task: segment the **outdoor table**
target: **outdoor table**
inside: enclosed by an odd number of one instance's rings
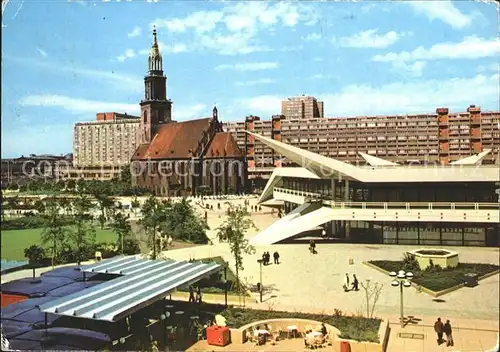
[[[315,331],[309,332],[311,333],[306,334],[306,339],[310,345],[318,345],[322,343],[323,342],[322,337],[323,336],[322,333]]]
[[[291,335],[294,337],[296,337],[296,333],[298,332],[298,327],[294,325],[290,325],[292,326],[287,326],[288,335],[289,339]]]
[[[254,336],[257,337],[260,335],[270,335],[270,332],[268,330],[262,329],[258,329],[260,330],[255,330],[254,332]]]
[[[199,316],[191,316],[190,319],[193,320],[199,319]]]
[[[176,315],[180,315],[184,314],[184,311],[176,311],[175,313]]]
[[[170,308],[174,308],[174,306],[172,305],[165,305],[165,308],[169,309]]]

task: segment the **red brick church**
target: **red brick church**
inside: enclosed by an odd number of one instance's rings
[[[195,195],[200,193],[219,194],[239,193],[245,191],[247,169],[245,159],[231,133],[223,131],[216,106],[214,107],[212,116],[181,122],[172,121],[172,101],[167,98],[166,79],[162,67],[162,58],[158,46],[156,30],[153,30],[153,43],[148,60],[148,74],[145,78],[145,98],[140,102],[141,114],[140,143],[132,158],[133,170],[132,181],[135,186],[153,189],[154,193],[159,196],[178,196]]]

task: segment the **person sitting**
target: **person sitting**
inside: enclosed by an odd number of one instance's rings
[[[327,329],[324,323],[321,323],[321,327],[320,331],[323,337],[325,337],[327,334]]]

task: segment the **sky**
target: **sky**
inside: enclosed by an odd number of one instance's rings
[[[173,102],[173,119],[178,121],[209,116],[216,103],[221,121],[240,120],[250,114],[267,118],[281,111],[280,101],[290,96],[311,95],[324,101],[325,116],[345,116],[423,113],[433,113],[437,107],[448,107],[450,111],[461,112],[473,103],[485,110],[499,110],[499,74],[498,7],[493,3],[474,1],[329,2],[299,1],[294,2],[256,1],[121,1],[9,0],[2,19],[2,158],[33,154],[64,154],[72,151],[73,123],[94,120],[97,112],[122,112],[138,114],[140,101],[144,94],[143,78],[147,70],[147,55],[152,42],[152,27],[156,26],[168,85],[167,94]]]

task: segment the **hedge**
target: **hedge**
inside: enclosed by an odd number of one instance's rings
[[[45,224],[45,220],[41,216],[35,215],[22,216],[24,217],[6,219],[1,222],[1,230],[5,231],[10,230],[17,230],[39,228],[43,228]],[[74,219],[72,217],[68,216],[61,215],[62,225],[65,226],[71,225],[74,223]]]
[[[246,309],[231,307],[219,313],[226,318],[227,325],[233,328],[239,328],[245,325],[262,320],[277,319],[307,319],[325,323],[333,326],[339,329],[341,333],[339,338],[379,343],[378,331],[381,323],[381,319],[375,318],[367,318],[360,316],[352,316],[344,315],[341,311],[337,310],[335,315],[317,314],[313,314],[298,312],[292,312],[282,311]]]

